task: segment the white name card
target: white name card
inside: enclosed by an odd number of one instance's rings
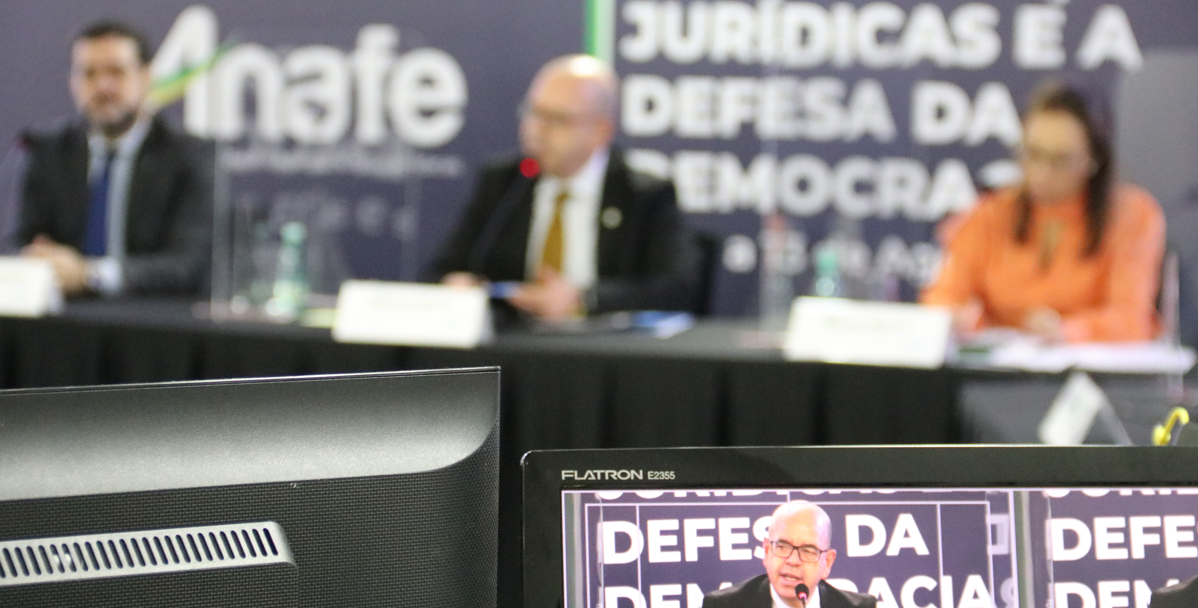
[[[784,348],[788,360],[925,368],[938,368],[944,363],[951,330],[951,314],[948,310],[909,304],[870,302],[831,298],[799,297],[792,306]]]
[[[455,287],[426,284],[352,280],[342,283],[338,297],[332,334],[336,341],[343,342],[471,348],[490,340],[492,332],[487,291],[482,288]]]
[[[1109,407],[1107,396],[1087,373],[1075,370],[1070,376],[1053,402],[1038,428],[1038,437],[1045,444],[1063,446],[1082,444],[1100,411],[1105,407]]]
[[[0,257],[0,316],[38,317],[62,312],[63,298],[61,288],[49,262],[45,260],[21,257]]]

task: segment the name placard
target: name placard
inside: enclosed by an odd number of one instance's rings
[[[833,298],[799,297],[792,306],[784,348],[786,358],[790,360],[924,368],[938,368],[944,363],[951,329],[951,314],[948,310],[909,304],[870,302]]]
[[[37,317],[61,312],[63,305],[63,296],[60,286],[50,263],[46,260],[22,257],[0,256],[0,316]]]
[[[1038,437],[1044,443],[1050,445],[1079,445],[1083,443],[1099,412],[1109,404],[1107,396],[1087,373],[1075,370],[1069,377],[1038,427]]]
[[[490,340],[492,332],[487,291],[483,288],[455,287],[428,284],[351,280],[342,284],[338,297],[332,335],[339,342],[471,348]]]

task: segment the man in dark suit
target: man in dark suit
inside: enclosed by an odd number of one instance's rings
[[[836,550],[831,548],[831,522],[825,511],[817,505],[803,501],[793,501],[782,505],[775,510],[769,533],[763,541],[765,574],[750,579],[738,585],[709,593],[704,597],[703,608],[830,608],[877,607],[877,598],[863,594],[839,590],[826,583],[837,554]],[[808,591],[806,598],[800,597],[795,590],[802,583]]]
[[[1192,608],[1198,605],[1198,576],[1180,583],[1159,589],[1154,590],[1148,608]]]
[[[145,38],[132,27],[116,22],[100,22],[87,27],[74,39],[71,56],[70,89],[81,116],[48,129],[28,131],[21,140],[25,160],[18,228],[15,237],[23,255],[49,260],[66,294],[100,293],[110,295],[133,293],[197,292],[203,283],[211,253],[212,159],[210,147],[171,129],[161,118],[151,116],[145,107],[151,84],[149,69],[150,50]]]
[[[610,147],[615,128],[616,78],[608,65],[593,57],[576,55],[557,58],[544,66],[532,82],[522,112],[520,133],[524,156],[499,161],[485,167],[464,217],[433,263],[430,278],[461,285],[514,282],[503,296],[516,308],[544,320],[560,320],[603,311],[643,309],[690,309],[694,304],[698,273],[683,229],[672,184],[629,169],[620,150]]]

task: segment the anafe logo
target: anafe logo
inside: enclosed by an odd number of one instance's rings
[[[463,126],[467,95],[466,77],[457,61],[445,51],[425,47],[398,54],[400,31],[391,24],[367,24],[360,29],[352,52],[325,45],[298,46],[282,54],[255,42],[240,43],[218,52],[219,27],[215,13],[208,6],[192,5],[180,13],[155,56],[151,69],[157,83],[183,78],[192,69],[199,74],[187,81],[183,123],[195,135],[229,141],[250,137],[270,142],[290,141],[311,145],[332,145],[350,138],[362,145],[380,145],[395,137],[408,146],[425,149],[444,145],[455,138]]]

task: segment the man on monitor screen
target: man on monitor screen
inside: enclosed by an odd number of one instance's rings
[[[836,550],[831,548],[831,519],[821,507],[805,501],[792,501],[779,506],[774,513],[768,536],[763,541],[765,574],[750,579],[738,585],[715,591],[705,596],[703,608],[825,608],[876,607],[877,599],[868,595],[838,590],[825,582],[837,555]]]
[[[531,84],[520,113],[521,156],[501,160],[483,169],[472,203],[432,264],[429,279],[455,285],[476,285],[490,282],[493,297],[543,321],[560,321],[584,315],[621,310],[686,310],[694,304],[697,270],[686,239],[673,184],[633,169],[612,139],[617,129],[618,79],[608,64],[591,56],[569,55],[554,59],[541,68]]]

